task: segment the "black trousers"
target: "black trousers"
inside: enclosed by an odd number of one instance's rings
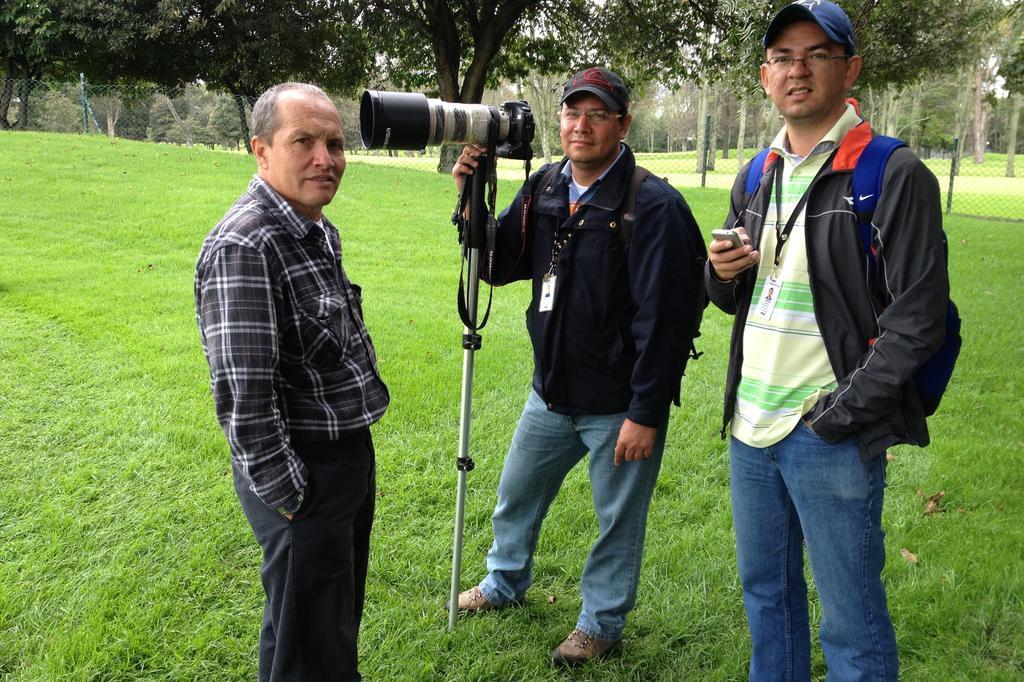
[[[303,505],[290,521],[265,505],[252,491],[247,480],[235,469],[234,486],[263,554],[261,578],[266,595],[259,653],[259,681],[264,682],[340,682],[361,679],[358,671],[357,640],[364,601],[370,537],[375,501],[375,455],[368,428],[339,441],[291,444],[310,472]]]

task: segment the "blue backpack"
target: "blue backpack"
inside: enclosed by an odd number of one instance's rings
[[[883,174],[889,158],[895,150],[906,145],[899,139],[886,136],[874,136],[863,150],[853,170],[852,189],[854,206],[869,272],[873,276],[878,270],[872,238],[872,219],[879,197],[883,190]],[[915,373],[913,380],[927,417],[934,414],[949,383],[962,345],[961,322],[955,303],[949,299],[945,319],[945,336],[942,344],[933,356]],[[748,199],[755,193],[759,185],[770,149],[764,149],[757,154],[752,161],[746,180],[745,195]],[[948,248],[944,232],[943,243]]]

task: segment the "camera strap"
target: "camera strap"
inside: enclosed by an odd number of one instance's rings
[[[489,290],[487,307],[482,321],[478,324],[473,323],[468,309],[465,276],[467,262],[470,248],[469,221],[466,217],[466,209],[469,203],[471,191],[471,178],[466,178],[452,216],[452,221],[457,227],[459,243],[463,246],[460,269],[458,300],[458,309],[460,318],[467,329],[474,333],[486,326],[490,311],[493,295],[493,285]],[[493,214],[488,211],[488,243],[494,238],[490,235],[496,228],[492,228],[491,224],[494,220]],[[490,243],[486,251],[493,251],[493,243]],[[490,261],[487,265],[488,277],[490,273]]]
[[[486,215],[483,256],[485,265],[486,280],[489,288],[487,305],[482,319],[479,323],[475,323],[468,308],[465,275],[466,262],[472,245],[473,236],[470,234],[472,217],[467,221],[465,208],[471,204],[471,180],[464,181],[456,213],[452,219],[458,223],[460,240],[463,246],[463,256],[460,271],[458,306],[460,316],[466,328],[475,333],[484,327],[488,321],[493,299],[493,286],[491,282],[497,227],[495,214],[497,187],[497,178],[496,174],[497,158],[496,150],[499,131],[499,116],[497,110],[492,110],[488,133],[487,152],[476,172],[487,172],[485,180],[487,184],[484,206]]]

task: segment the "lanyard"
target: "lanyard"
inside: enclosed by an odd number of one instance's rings
[[[574,233],[571,229],[563,236],[554,238],[552,249],[551,263],[547,274],[552,275],[554,274],[558,259],[562,250],[569,242],[572,238]]]
[[[780,226],[782,222],[782,179],[784,159],[780,158],[775,164],[774,175],[776,213],[777,217],[775,228],[777,237],[775,249],[774,267],[777,272],[780,263],[782,251],[795,225],[797,219],[807,202],[810,191],[816,181],[831,164],[833,158],[838,150],[838,146],[829,156],[820,167],[791,213],[788,220],[780,231]]]

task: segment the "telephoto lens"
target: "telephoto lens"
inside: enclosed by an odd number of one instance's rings
[[[533,118],[527,102],[506,102],[501,108],[480,104],[449,103],[417,93],[393,92],[365,90],[360,100],[360,132],[363,145],[369,149],[421,150],[428,146],[447,144],[487,144],[489,128],[493,121],[497,126],[498,156],[523,159],[532,157]]]

